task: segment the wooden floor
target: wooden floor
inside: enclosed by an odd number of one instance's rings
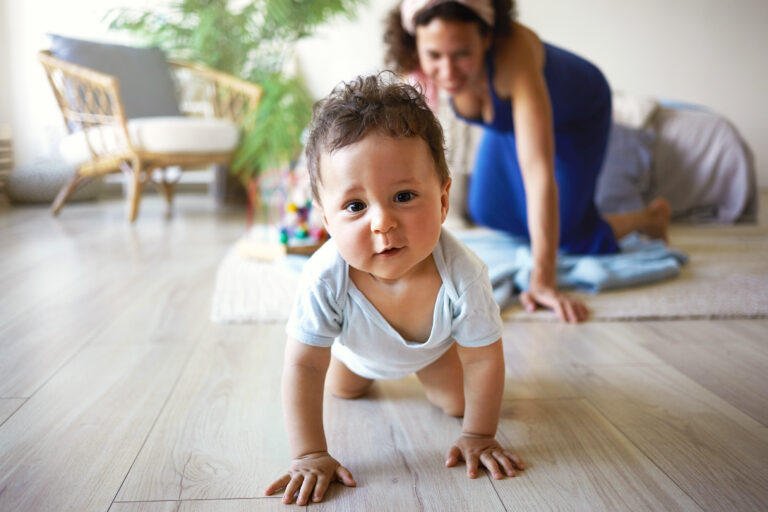
[[[0,511],[93,511],[134,512],[283,510],[279,498],[262,497],[265,486],[288,465],[288,452],[279,399],[283,324],[221,326],[208,321],[215,271],[227,248],[244,232],[244,213],[219,211],[207,196],[181,195],[171,218],[157,196],[146,196],[137,224],[127,225],[121,201],[66,206],[59,219],[52,219],[45,208],[17,208],[0,212]],[[768,510],[768,320],[734,320],[636,323],[591,323],[575,326],[547,323],[507,324],[504,339],[508,374],[499,438],[523,456],[529,468],[518,478],[495,481],[485,476],[468,481],[463,467],[445,469],[443,455],[460,430],[459,421],[445,416],[428,404],[415,378],[376,383],[369,397],[353,402],[327,398],[326,421],[331,450],[356,476],[358,488],[333,487],[325,502],[310,507],[314,510],[481,511],[507,510]]]

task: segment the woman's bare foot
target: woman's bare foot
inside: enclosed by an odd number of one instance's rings
[[[605,215],[604,218],[611,226],[617,240],[635,231],[642,233],[654,238],[659,238],[668,243],[668,236],[667,232],[671,217],[671,207],[668,201],[664,198],[656,198],[647,206],[641,210],[618,214]]]
[[[639,228],[638,231],[649,236],[662,239],[668,243],[668,227],[670,223],[671,215],[671,208],[669,201],[664,198],[656,198],[646,207],[645,211],[647,220],[644,226]]]

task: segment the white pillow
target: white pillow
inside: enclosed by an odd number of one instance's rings
[[[173,117],[159,117],[139,118],[128,121],[127,126],[131,141],[135,149],[155,153],[173,154],[190,153],[194,154],[211,153],[225,153],[233,150],[237,144],[239,135],[237,126],[231,120],[219,118],[201,118],[177,116]],[[121,130],[113,126],[92,127],[86,130],[89,140],[98,154],[105,150],[110,153],[124,151],[127,147]],[[72,165],[78,165],[92,158],[85,139],[86,135],[82,130],[65,137],[60,144],[60,150],[66,162]]]

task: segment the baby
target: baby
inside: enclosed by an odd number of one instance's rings
[[[502,325],[484,263],[442,227],[449,208],[450,177],[444,154],[444,139],[439,123],[417,90],[384,74],[359,78],[338,88],[315,106],[306,151],[313,195],[331,239],[311,257],[305,266],[297,299],[289,319],[282,388],[286,427],[293,459],[288,471],[265,490],[267,496],[284,488],[283,503],[321,501],[331,481],[339,480],[346,486],[356,486],[352,474],[328,453],[322,419],[324,387],[336,396],[350,399],[364,395],[376,379],[397,379],[415,372],[429,400],[450,416],[463,417],[462,433],[447,453],[446,467],[466,460],[468,478],[475,478],[481,464],[498,480],[525,468],[520,458],[501,447],[495,439],[504,385],[504,366],[501,337]]]

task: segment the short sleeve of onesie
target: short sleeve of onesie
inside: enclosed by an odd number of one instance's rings
[[[343,321],[343,309],[339,302],[339,298],[330,283],[336,280],[336,273],[342,271],[334,265],[319,274],[315,271],[318,266],[324,266],[316,260],[328,259],[333,253],[321,250],[326,254],[318,254],[319,258],[312,258],[305,267],[295,301],[286,327],[286,331],[288,335],[305,344],[321,347],[330,347],[335,339],[341,332]]]
[[[455,304],[453,311],[454,319],[452,325],[452,336],[460,345],[470,347],[477,347],[489,345],[501,338],[503,329],[499,308],[494,299],[492,289],[487,270],[484,266],[479,277],[471,281],[462,292]]]

